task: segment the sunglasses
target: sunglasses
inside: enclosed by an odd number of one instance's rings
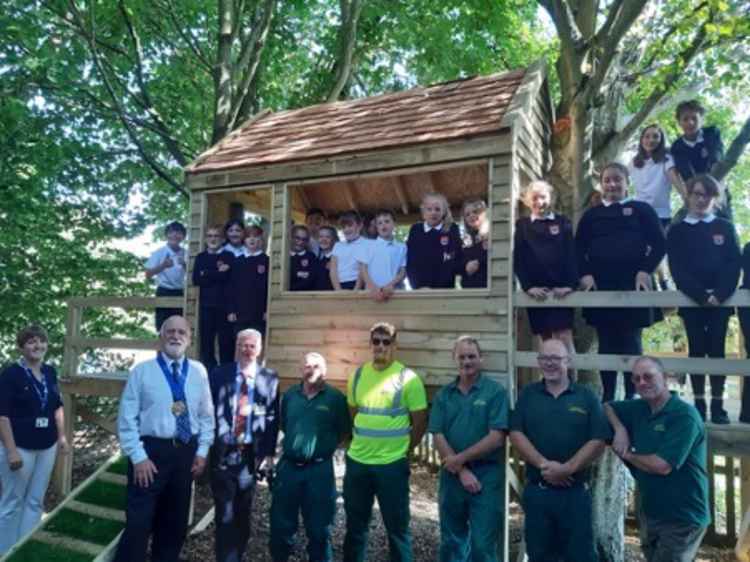
[[[383,345],[383,346],[387,347],[391,345],[392,341],[391,339],[385,338],[371,338],[371,342],[373,346]]]

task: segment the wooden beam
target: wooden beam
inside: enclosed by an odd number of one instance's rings
[[[108,307],[128,309],[154,309],[158,307],[169,308],[181,308],[184,304],[184,297],[73,297],[67,300],[68,306],[72,306],[82,308],[104,308]]]
[[[304,186],[300,185],[295,188],[295,191],[299,196],[306,213],[312,206],[309,199],[306,194]]]
[[[124,371],[121,375],[115,376],[113,372],[106,376],[87,377],[81,376],[74,377],[67,379],[59,379],[60,392],[84,396],[107,396],[118,397],[121,395],[124,388],[128,373]]]
[[[626,308],[651,307],[687,307],[696,308],[701,306],[678,291],[651,291],[647,292],[633,291],[596,291],[588,292],[576,291],[562,300],[550,299],[543,301],[536,301],[520,290],[514,293],[514,306],[520,308],[544,308],[564,306],[578,308],[600,308],[619,307]],[[734,307],[739,306],[750,307],[750,289],[738,289],[731,298],[720,305],[726,307]]]
[[[136,339],[114,338],[90,338],[78,336],[70,339],[71,344],[80,349],[88,347],[100,349],[117,349],[140,350],[158,350],[160,346],[159,340],[153,339],[148,340]]]
[[[393,183],[394,190],[401,207],[401,210],[404,215],[409,215],[410,209],[407,197],[404,188],[404,183],[403,176],[399,175],[395,179]]]

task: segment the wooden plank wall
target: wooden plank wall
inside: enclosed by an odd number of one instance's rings
[[[191,353],[195,358],[198,354],[198,303],[199,289],[192,285],[192,271],[195,258],[203,247],[203,241],[208,220],[207,214],[207,198],[205,193],[191,193],[190,202],[190,222],[188,226],[188,262],[187,266],[185,300],[183,314],[192,327],[193,335],[193,344],[191,348]]]

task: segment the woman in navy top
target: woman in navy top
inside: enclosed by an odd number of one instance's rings
[[[48,344],[46,331],[38,326],[30,326],[20,331],[17,337],[17,344],[22,356],[19,361],[6,368],[0,375],[0,510],[0,556],[37,525],[41,518],[44,497],[54,465],[58,445],[63,454],[69,453],[69,447],[65,437],[63,408],[55,371],[51,366],[43,363]]]
[[[580,220],[575,237],[581,289],[587,291],[593,290],[616,291],[651,290],[653,273],[665,255],[665,238],[659,218],[653,208],[647,203],[627,198],[629,175],[627,168],[621,164],[614,162],[604,167],[601,177],[602,203],[587,210]],[[660,311],[650,308],[585,308],[583,315],[587,322],[596,328],[599,354],[642,355],[642,329],[661,319]],[[613,401],[616,387],[616,372],[602,370],[603,402]],[[625,373],[625,398],[633,398],[634,387],[630,379],[632,373]]]
[[[682,221],[671,226],[667,236],[667,251],[670,269],[677,288],[702,307],[696,308],[680,308],[679,313],[683,320],[687,334],[690,357],[725,358],[725,341],[729,319],[734,312],[733,308],[719,306],[735,292],[740,275],[741,257],[737,236],[732,223],[714,215],[714,205],[720,193],[718,182],[710,175],[697,175],[687,181],[688,214]],[[726,376],[711,375],[710,379],[711,393],[711,422],[726,425],[731,421],[722,406]],[[691,382],[696,406],[702,418],[706,420],[707,408],[705,392],[705,375],[691,374]]]

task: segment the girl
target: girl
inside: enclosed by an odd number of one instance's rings
[[[57,449],[63,454],[68,454],[70,450],[64,431],[64,411],[54,368],[43,362],[48,346],[48,336],[43,328],[33,325],[19,331],[16,341],[21,357],[18,362],[7,367],[0,376],[0,557],[37,525],[41,518],[44,497],[55,461]]]
[[[490,228],[490,222],[487,216],[487,205],[483,200],[475,199],[464,203],[462,211],[466,233],[464,238],[463,253],[463,262],[461,272],[461,282],[462,288],[487,288],[487,262]]]
[[[545,181],[533,181],[523,192],[521,200],[530,210],[530,216],[519,219],[516,224],[514,248],[514,269],[523,290],[533,298],[539,300],[550,298],[561,299],[573,292],[578,282],[575,248],[572,225],[567,218],[551,211],[553,200],[553,187]],[[532,332],[543,340],[553,338],[562,340],[570,350],[574,350],[572,332],[574,316],[574,308],[528,308],[527,312]]]
[[[659,218],[649,204],[627,198],[629,177],[627,168],[622,164],[614,162],[606,165],[601,176],[601,205],[588,209],[581,218],[575,238],[581,289],[585,291],[595,290],[616,291],[652,290],[651,276],[665,254],[665,239]],[[619,354],[642,355],[641,333],[643,328],[661,319],[660,312],[650,308],[586,308],[583,313],[584,319],[596,328],[600,354]],[[616,386],[616,371],[601,371],[604,402],[613,400]],[[625,373],[625,399],[633,398],[634,390],[629,373]]]
[[[318,270],[316,276],[316,290],[332,291],[333,287],[330,276],[330,263],[334,247],[338,240],[338,234],[335,228],[331,226],[322,226],[319,230],[318,237],[319,253],[317,259]]]
[[[240,219],[232,219],[227,222],[224,227],[224,231],[226,242],[221,251],[229,252],[235,257],[240,257],[246,255],[246,249],[243,244],[245,236],[245,225]]]
[[[741,257],[735,229],[731,222],[714,216],[714,205],[720,194],[719,182],[710,175],[697,175],[687,181],[687,202],[688,214],[682,221],[671,226],[667,238],[667,252],[670,269],[677,288],[691,299],[702,306],[698,308],[680,308],[679,313],[683,320],[687,334],[690,357],[724,358],[727,326],[734,309],[719,306],[736,291],[741,267]],[[726,376],[710,376],[711,393],[711,422],[719,424],[729,424],[728,414],[723,408],[723,398]],[[696,407],[702,418],[706,419],[705,375],[690,375]]]
[[[231,324],[235,337],[237,333],[245,329],[254,329],[265,335],[269,272],[269,257],[264,251],[264,232],[259,226],[249,226],[246,231],[245,243],[246,255],[242,257],[235,259],[227,286],[227,321]]]
[[[685,188],[677,171],[673,160],[666,148],[664,131],[657,125],[653,124],[643,129],[641,133],[637,153],[628,168],[634,189],[634,199],[648,203],[654,208],[662,224],[665,228],[669,225],[671,218],[671,209],[670,198],[672,185],[678,191],[682,198],[686,200]]]
[[[407,246],[407,274],[410,286],[414,289],[427,288],[455,288],[455,276],[459,274],[462,263],[462,246],[458,226],[454,224],[447,200],[442,194],[428,193],[422,197],[421,209],[423,222],[412,225],[408,235]]]

